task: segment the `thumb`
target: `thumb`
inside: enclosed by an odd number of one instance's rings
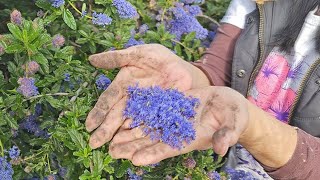
[[[129,65],[130,62],[135,63],[137,63],[139,59],[143,54],[141,51],[142,47],[140,46],[134,46],[127,49],[121,50],[110,51],[97,54],[96,54],[89,56],[89,60],[92,65],[97,68],[101,68],[109,70],[110,69],[120,68]]]
[[[226,127],[223,128],[215,132],[212,137],[213,148],[214,152],[215,152],[220,155],[223,156],[227,153],[228,149],[230,146],[231,141],[232,137],[231,138],[232,134],[231,130]]]

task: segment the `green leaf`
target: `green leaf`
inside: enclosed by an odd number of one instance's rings
[[[159,34],[153,31],[147,31],[147,33],[146,33],[148,37],[154,40],[160,40],[160,38],[161,38]]]
[[[46,96],[46,98],[45,99],[49,102],[52,107],[57,108],[61,107],[61,104],[59,100],[54,98],[51,96]]]
[[[192,32],[187,35],[186,36],[184,39],[184,42],[190,42],[195,39],[196,35],[196,32]]]
[[[35,6],[39,6],[38,7],[43,9],[48,10],[52,7],[48,1],[46,0],[37,0],[35,4],[37,5]]]
[[[103,153],[99,151],[93,151],[93,166],[94,164],[93,169],[93,173],[96,175],[101,175],[102,171],[104,167],[103,158]]]
[[[13,74],[17,72],[17,66],[11,61],[9,61],[7,67],[8,67],[8,71]]]
[[[84,30],[80,30],[78,31],[79,33],[80,34],[84,37],[88,37],[89,36]]]
[[[12,129],[18,129],[19,126],[16,120],[8,115],[7,113],[4,117],[6,121],[8,126]]]
[[[32,60],[33,59],[37,62],[42,65],[48,65],[49,62],[48,61],[46,57],[41,53],[37,53],[37,54],[32,56]]]
[[[68,130],[68,133],[71,139],[75,144],[77,147],[81,149],[85,149],[86,147],[86,143],[87,145],[86,141],[84,141],[83,135],[76,130],[75,129],[72,129]]]
[[[63,14],[63,19],[66,24],[73,30],[76,30],[77,28],[75,19],[73,15],[70,11],[69,9],[64,9]]]
[[[113,174],[114,172],[114,167],[112,165],[113,160],[111,156],[109,155],[107,156],[106,156],[103,163],[104,165],[104,171],[108,172],[109,174]]]
[[[5,49],[6,53],[10,54],[15,53],[19,53],[25,50],[24,46],[20,44],[14,44],[7,46]]]
[[[120,167],[117,168],[115,174],[116,177],[119,178],[123,177],[124,175],[127,171],[130,166],[131,168],[131,163],[127,160],[123,160],[120,166]]]
[[[16,38],[21,41],[23,41],[22,34],[22,32],[18,26],[12,23],[8,23],[7,26],[9,30],[15,38]]]

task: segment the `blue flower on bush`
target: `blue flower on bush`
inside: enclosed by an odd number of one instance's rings
[[[151,140],[160,140],[174,148],[181,149],[183,145],[183,142],[189,143],[195,139],[195,131],[193,127],[193,123],[191,120],[196,114],[195,109],[199,104],[199,100],[191,97],[187,97],[182,93],[174,89],[170,89],[164,90],[158,86],[146,88],[140,88],[137,86],[129,86],[127,92],[129,96],[124,113],[124,117],[132,119],[133,121],[131,125],[132,128],[137,127],[143,124],[145,127],[143,131],[146,135],[150,135]]]
[[[64,78],[65,76],[64,81],[69,82],[70,80],[70,74],[69,73],[65,73],[64,76]]]
[[[13,147],[9,149],[8,154],[9,152],[9,156],[11,159],[15,159],[19,157],[20,155],[20,150],[17,146],[13,146]]]
[[[135,8],[132,4],[125,0],[113,0],[113,5],[115,6],[120,17],[121,18],[129,19],[133,19],[138,16],[138,14]]]
[[[68,169],[64,167],[60,167],[58,173],[61,177],[65,177],[67,174],[68,173]]]
[[[66,3],[65,2],[64,0],[49,0],[49,2],[52,4],[50,5],[56,8],[58,8]]]
[[[35,109],[35,116],[37,117],[41,115],[42,113],[42,105],[40,104],[36,104]]]
[[[58,179],[57,175],[53,174],[49,175],[48,176],[43,179],[45,180],[57,180]]]
[[[4,54],[5,50],[3,46],[1,44],[0,46],[0,56]]]
[[[58,48],[64,45],[65,41],[65,39],[62,35],[58,34],[54,36],[52,40],[52,45],[56,48]]]
[[[193,158],[189,157],[189,158],[183,160],[182,165],[187,168],[190,169],[194,169],[196,166],[196,162]]]
[[[0,157],[0,179],[3,180],[10,180],[14,179],[12,177],[14,173],[13,168],[12,170],[12,165],[8,162],[7,161],[5,157]]]
[[[172,8],[172,11],[174,16],[173,20],[169,21],[168,24],[168,28],[169,32],[175,35],[178,40],[180,40],[180,39],[183,34],[187,34],[191,32],[196,32],[196,38],[202,40],[206,38],[208,34],[208,30],[202,27],[202,26],[195,17],[187,13],[183,8],[179,7],[174,7],[176,8]]]
[[[212,172],[208,172],[207,175],[210,180],[220,180],[221,178],[220,174],[216,171],[210,171]]]
[[[132,36],[124,46],[124,48],[128,48],[132,46],[140,45],[145,44],[143,40],[137,40],[133,37]]]
[[[198,4],[203,2],[205,0],[180,0],[180,2],[187,4],[191,4],[195,3]]]
[[[147,24],[144,24],[140,26],[139,31],[140,34],[145,34],[149,28]]]
[[[35,85],[35,80],[33,78],[23,77],[24,78],[19,78],[18,82],[20,86],[18,87],[17,92],[21,93],[23,95],[27,98],[34,96],[39,94],[38,89]]]
[[[48,136],[47,132],[46,132],[40,128],[39,124],[36,121],[37,116],[32,114],[32,115],[27,116],[24,120],[20,125],[21,128],[27,130],[28,132],[33,134],[38,137],[43,137],[47,138]]]
[[[142,180],[142,177],[136,174],[129,168],[127,171],[128,175],[128,179],[131,180]]]
[[[196,5],[188,5],[184,6],[185,10],[192,16],[196,16],[202,14],[202,10],[201,10],[200,6]]]
[[[107,77],[104,75],[99,75],[95,83],[96,83],[97,88],[100,90],[106,90],[109,85],[111,84],[111,80]]]
[[[11,22],[17,25],[21,25],[22,23],[22,17],[21,12],[17,10],[13,10],[10,15],[11,19]]]
[[[111,18],[105,14],[103,13],[101,13],[93,12],[92,17],[93,15],[92,19],[92,23],[98,25],[105,27],[106,25],[110,25],[112,21],[112,18]]]

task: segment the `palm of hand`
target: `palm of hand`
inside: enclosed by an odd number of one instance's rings
[[[191,89],[193,84],[193,66],[184,61],[173,53],[168,49],[160,45],[148,45],[144,46],[139,46],[120,51],[103,53],[90,57],[90,61],[94,66],[106,69],[111,69],[119,67],[122,67],[117,76],[105,92],[103,92],[95,106],[88,115],[86,122],[86,127],[89,132],[95,130],[90,139],[90,144],[92,148],[97,148],[110,141],[114,134],[123,123],[122,115],[122,111],[125,107],[126,99],[126,91],[128,86],[137,84],[142,87],[159,85],[164,88],[176,88],[181,91],[185,91]]]
[[[140,128],[130,129],[130,121],[126,122],[114,137],[109,149],[109,153],[115,158],[123,158],[131,160],[136,165],[146,165],[156,163],[164,159],[186,153],[195,150],[205,150],[210,148],[214,149],[216,153],[223,155],[227,152],[228,147],[233,145],[237,142],[239,137],[247,126],[248,115],[247,111],[245,98],[231,89],[224,87],[209,87],[205,88],[188,90],[185,94],[199,98],[201,103],[197,110],[197,114],[195,121],[196,139],[180,150],[172,149],[169,145],[159,142],[151,141],[149,136],[145,137]]]

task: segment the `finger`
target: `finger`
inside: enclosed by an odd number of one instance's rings
[[[132,160],[133,154],[138,151],[142,149],[146,148],[155,144],[159,142],[150,140],[150,137],[146,137],[137,140],[126,143],[116,144],[112,143],[109,148],[109,154],[113,157],[111,158],[118,159],[123,158],[125,159]]]
[[[231,142],[230,142],[232,138],[231,136],[232,136],[231,130],[230,130],[227,128],[222,128],[214,133],[212,137],[213,150],[218,154],[224,156],[227,152]]]
[[[131,62],[138,62],[138,61],[143,54],[143,48],[140,46],[134,46],[127,49],[105,52],[93,55],[92,54],[89,58],[90,63],[94,66],[98,68],[109,69],[111,69],[123,67],[127,65]]]
[[[90,111],[88,115],[85,123],[87,131],[91,132],[92,131],[98,127],[105,119],[107,114],[114,105],[123,97],[124,93],[124,85],[120,85],[115,81],[111,83],[111,84],[107,89],[107,90],[102,93],[99,98],[94,108]]]
[[[132,163],[137,166],[143,166],[157,163],[165,159],[183,154],[187,153],[193,150],[190,145],[180,150],[178,149],[174,149],[170,146],[166,144],[162,143],[158,143],[154,145],[143,149],[142,149],[134,154],[133,155],[132,159]]]
[[[122,143],[129,142],[142,138],[146,136],[144,132],[143,131],[143,127],[139,127],[129,130],[123,130],[118,132],[114,137],[112,141],[114,144],[118,144]]]
[[[126,102],[126,98],[122,98],[110,111],[101,125],[91,136],[89,141],[89,145],[94,149],[99,147],[110,141],[112,139],[113,135],[119,128],[123,123],[124,122],[123,113],[124,108],[125,110]]]

